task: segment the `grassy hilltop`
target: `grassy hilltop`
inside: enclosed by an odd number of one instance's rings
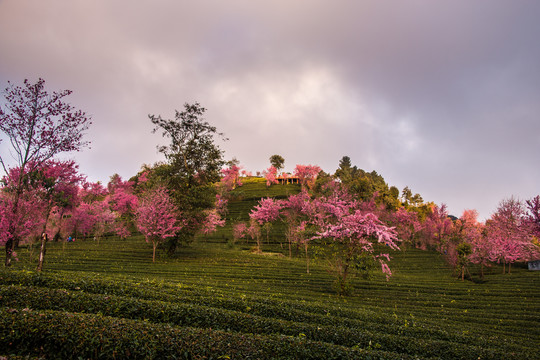
[[[388,283],[383,275],[376,275],[372,280],[355,279],[355,295],[347,297],[337,296],[332,288],[333,276],[327,272],[323,259],[313,261],[310,274],[306,274],[304,259],[300,256],[287,258],[288,251],[279,244],[279,225],[273,228],[270,244],[262,244],[267,257],[250,252],[252,245],[244,240],[232,245],[231,221],[247,220],[249,211],[261,196],[284,197],[300,190],[296,185],[265,187],[263,182],[252,181],[237,189],[230,203],[227,226],[211,236],[198,238],[191,246],[180,249],[176,257],[169,259],[162,250],[152,265],[151,248],[140,235],[124,240],[114,237],[104,239],[98,243],[92,240],[49,244],[44,273],[35,273],[35,251],[25,248],[18,250],[19,261],[12,268],[0,270],[0,355],[22,358],[102,358],[261,359],[276,358],[311,359],[540,359],[540,274],[516,266],[511,274],[504,275],[495,267],[482,283],[457,281],[439,254],[417,250],[394,252],[390,265],[394,274]]]

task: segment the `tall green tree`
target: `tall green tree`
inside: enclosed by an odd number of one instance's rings
[[[348,184],[352,181],[354,173],[356,169],[352,167],[351,160],[349,156],[343,156],[339,163],[339,168],[336,170],[335,175],[343,184]]]
[[[278,171],[282,169],[283,169],[284,163],[285,161],[283,157],[279,155],[275,154],[276,155],[272,155],[269,159],[271,165],[275,167]]]
[[[170,144],[163,146],[158,146],[158,150],[165,155],[166,162],[156,165],[151,173],[161,182],[166,184],[173,200],[181,213],[185,224],[181,233],[169,239],[168,244],[169,253],[174,253],[180,241],[189,242],[200,228],[206,215],[205,211],[214,207],[215,203],[216,188],[214,184],[220,180],[220,171],[225,162],[223,158],[223,152],[216,143],[216,138],[226,140],[224,134],[217,131],[217,128],[209,124],[203,117],[206,110],[198,103],[191,104],[185,103],[183,112],[175,111],[175,119],[164,119],[160,116],[148,115],[155,127],[152,132],[161,132],[162,136],[170,140]]]

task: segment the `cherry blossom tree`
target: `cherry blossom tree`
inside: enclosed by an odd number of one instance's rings
[[[10,219],[8,218],[11,214],[8,209],[9,209],[10,205],[6,197],[4,192],[0,192],[0,245],[4,245],[10,235],[9,230],[9,225]]]
[[[491,260],[503,264],[503,273],[505,273],[505,265],[508,264],[508,273],[511,273],[511,264],[515,262],[532,260],[540,255],[538,248],[534,243],[527,220],[525,208],[522,202],[512,197],[501,201],[496,211],[487,223],[487,235],[490,241],[493,245],[491,256]]]
[[[485,227],[484,224],[479,224],[478,229],[479,235],[473,238],[471,242],[472,250],[470,257],[472,263],[480,265],[480,278],[484,280],[484,267],[491,267],[491,255],[493,251],[493,247],[494,245],[486,235]]]
[[[207,212],[209,213],[203,223],[200,231],[204,234],[207,235],[213,233],[217,231],[217,227],[223,227],[225,224],[225,219],[222,219],[220,215],[217,210],[218,209],[213,209]]]
[[[409,244],[416,248],[417,246],[417,238],[422,229],[422,225],[418,218],[418,214],[414,211],[409,210],[405,207],[401,207],[391,214],[393,217],[392,222],[395,226],[395,229],[397,233],[399,238],[405,243]]]
[[[115,226],[118,214],[110,210],[109,206],[108,197],[104,201],[92,203],[94,215],[95,222],[92,231],[94,238],[98,243],[104,235],[116,229],[116,226]]]
[[[256,241],[257,251],[257,253],[261,253],[261,245],[260,240],[261,234],[261,230],[260,226],[256,220],[252,218],[251,220],[250,218],[250,226],[246,228],[246,233],[251,239]]]
[[[221,227],[225,226],[226,222],[225,216],[228,210],[227,208],[228,200],[220,194],[216,194],[216,202],[214,208],[206,210],[206,216],[204,219],[200,228],[200,232],[206,235],[213,233],[217,231],[217,227]]]
[[[128,228],[124,222],[116,222],[113,229],[116,234],[122,239],[126,239],[127,237],[131,236],[131,232]]]
[[[131,235],[130,228],[133,224],[136,210],[138,205],[138,199],[135,194],[134,183],[130,181],[124,181],[119,175],[114,174],[105,188],[100,182],[90,183],[85,183],[79,191],[80,205],[72,214],[70,227],[68,232],[75,235],[80,234],[87,236],[93,235],[95,240],[99,241],[103,235],[114,231],[120,238],[125,238]]]
[[[357,202],[346,189],[340,186],[331,186],[332,192],[326,196],[321,196],[306,202],[302,205],[302,214],[306,215],[306,220],[300,223],[299,230],[304,231],[308,225],[314,228],[314,234],[310,237],[309,241],[317,240],[321,243],[320,250],[325,253],[336,276],[337,291],[341,294],[347,294],[351,288],[350,277],[358,270],[370,267],[372,263],[379,263],[383,272],[388,277],[392,274],[386,262],[390,259],[389,254],[379,251],[382,246],[392,249],[399,250],[397,244],[399,240],[394,229],[382,223],[374,213],[361,207],[361,203]]]
[[[276,184],[278,183],[277,176],[277,171],[278,171],[274,166],[270,166],[267,170],[264,171],[264,175],[266,179],[266,186],[268,187],[272,185],[272,184]]]
[[[216,194],[216,197],[215,208],[214,208],[220,216],[225,216],[228,212],[228,199],[219,194]]]
[[[298,177],[299,181],[303,188],[312,189],[314,185],[318,175],[321,171],[321,167],[314,165],[296,165],[294,172],[294,175]]]
[[[138,201],[136,196],[134,194],[134,183],[131,181],[124,181],[118,174],[114,174],[111,178],[107,186],[107,190],[109,195],[109,205],[113,211],[116,211],[122,214],[130,214],[136,209]]]
[[[282,202],[281,213],[286,225],[286,229],[285,233],[288,241],[289,253],[289,257],[292,257],[292,243],[304,244],[307,256],[307,237],[303,236],[305,234],[306,226],[305,220],[307,220],[307,216],[305,215],[303,210],[310,200],[310,195],[305,191],[303,191],[298,194],[290,195],[286,200]]]
[[[99,241],[104,234],[108,232],[116,229],[115,223],[117,214],[109,209],[108,198],[103,199],[105,200],[90,202],[92,203],[81,202],[79,206],[73,211],[69,224],[66,228],[67,232],[76,238],[79,234],[86,237],[93,236],[95,240]]]
[[[221,172],[222,174],[221,183],[225,190],[228,191],[234,190],[238,186],[242,186],[242,183],[240,179],[240,175],[241,167],[235,164],[233,164],[227,168],[222,169]]]
[[[388,278],[392,274],[386,262],[390,260],[389,254],[383,252],[376,254],[379,244],[395,250],[400,250],[397,244],[399,240],[394,229],[385,225],[372,213],[365,213],[350,206],[350,211],[344,211],[342,206],[332,206],[327,208],[337,210],[324,220],[323,224],[315,237],[328,241],[327,244],[332,252],[333,266],[337,276],[338,293],[345,294],[350,290],[349,276],[355,267],[364,266],[365,261],[373,260],[380,263],[382,271]]]
[[[39,236],[43,226],[43,222],[44,204],[34,185],[36,176],[35,173],[25,175],[24,180],[25,192],[19,196],[17,211],[13,212],[13,204],[16,198],[16,191],[17,181],[20,175],[20,168],[11,168],[7,175],[3,177],[1,184],[2,201],[4,209],[3,221],[6,225],[5,232],[5,242],[9,241],[10,237],[15,237],[19,243],[25,242],[34,236]]]
[[[41,240],[41,246],[39,259],[37,267],[37,271],[42,271],[43,267],[47,239],[52,236],[53,230],[46,231],[53,208],[58,208],[62,214],[65,209],[73,206],[77,200],[78,186],[85,178],[78,173],[78,167],[74,161],[70,161],[60,162],[62,161],[49,160],[43,164],[42,168],[39,169],[37,181],[34,187],[40,194],[41,199],[44,204],[44,217]]]
[[[537,244],[540,239],[540,195],[526,201],[526,206],[527,210],[526,221],[530,228],[530,232],[536,239]]]
[[[24,181],[24,176],[35,171],[46,161],[63,152],[78,151],[87,146],[88,142],[84,141],[83,137],[91,122],[84,112],[75,109],[62,99],[71,94],[70,90],[61,91],[50,94],[45,90],[45,83],[44,79],[39,79],[34,85],[27,80],[24,80],[23,86],[16,86],[8,82],[8,87],[4,90],[5,106],[0,108],[0,129],[7,137],[11,146],[10,153],[13,157],[14,167],[20,169],[19,176],[14,185],[14,193],[10,211],[14,214],[11,218],[8,228],[9,237],[6,242],[6,266],[11,265],[11,255],[18,241],[15,230],[18,224],[10,222],[18,217],[14,215],[18,212],[19,201],[25,190]],[[9,160],[0,156],[0,163],[5,173],[8,174]]]
[[[424,242],[423,246],[426,248],[431,247],[435,248],[443,254],[445,250],[453,230],[453,223],[450,217],[449,217],[446,204],[442,204],[441,206],[434,205],[424,222]]]
[[[480,278],[484,279],[484,266],[490,266],[490,255],[492,246],[485,235],[484,228],[484,224],[478,221],[478,212],[473,209],[466,209],[454,225],[455,238],[460,242],[454,245],[453,252],[454,262],[460,273],[463,281],[468,262],[481,265]]]
[[[77,196],[78,200],[77,206],[72,210],[70,215],[62,226],[63,233],[74,238],[78,237],[79,235],[88,236],[92,235],[97,224],[100,216],[103,211],[109,210],[107,189],[99,182],[85,182],[79,187]]]
[[[0,244],[4,245],[11,237],[15,236],[22,241],[34,238],[39,235],[43,227],[43,216],[44,208],[43,204],[35,191],[25,191],[19,199],[18,211],[14,213],[12,212],[14,197],[13,191],[9,187],[9,182],[0,189]],[[13,251],[11,255],[15,256]]]
[[[108,193],[106,189],[101,182],[97,181],[98,182],[85,182],[79,190],[79,197],[83,202],[88,203],[92,203],[96,201],[100,201],[104,200]]]
[[[245,237],[247,232],[247,226],[245,222],[238,222],[240,223],[235,223],[233,226],[233,237],[235,240],[236,241]]]
[[[280,216],[280,210],[282,206],[281,202],[272,198],[261,198],[259,202],[250,213],[250,218],[255,220],[266,230],[267,244],[269,241],[269,233],[271,228],[272,222],[278,220]]]
[[[446,260],[452,267],[460,273],[463,281],[465,272],[468,272],[468,266],[471,260],[473,249],[472,245],[477,239],[481,235],[479,231],[480,227],[477,218],[479,213],[475,210],[465,210],[460,218],[454,220],[446,237],[444,242],[440,244],[439,250],[443,253]]]
[[[153,243],[153,262],[155,262],[155,257],[157,246],[167,238],[174,236],[183,227],[179,224],[178,217],[178,213],[177,209],[171,200],[164,186],[157,186],[144,194],[136,213],[136,220],[138,229],[145,235],[145,241]]]
[[[77,174],[77,167],[73,161],[61,162],[49,160],[36,170],[24,176],[24,185],[25,191],[19,196],[17,210],[14,214],[11,210],[13,201],[15,201],[17,181],[20,177],[21,169],[17,168],[10,169],[8,175],[4,177],[2,190],[3,206],[2,222],[4,227],[2,236],[7,243],[10,235],[17,238],[19,242],[29,242],[31,250],[29,254],[33,254],[33,242],[41,237],[41,250],[37,270],[42,270],[45,255],[46,241],[54,231],[50,219],[54,209],[62,209],[71,205],[77,192],[77,183],[83,178]]]
[[[117,174],[112,176],[110,181],[107,186],[108,194],[108,202],[110,210],[114,212],[115,216],[114,224],[112,227],[116,234],[123,239],[131,235],[129,229],[133,222],[135,212],[138,205],[138,199],[134,192],[134,183],[131,181],[123,181],[121,177]]]

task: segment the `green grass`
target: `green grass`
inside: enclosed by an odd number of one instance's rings
[[[250,245],[239,244],[232,248],[216,242],[199,241],[181,250],[175,258],[168,258],[161,251],[155,265],[151,260],[151,248],[140,236],[126,240],[110,238],[97,243],[91,240],[66,244],[52,243],[48,249],[44,274],[36,274],[28,249],[19,249],[19,260],[13,268],[0,270],[0,300],[4,325],[0,339],[0,347],[5,355],[53,357],[67,347],[85,357],[98,358],[159,356],[158,349],[169,349],[158,338],[191,339],[189,343],[178,340],[164,357],[177,352],[195,358],[216,358],[220,355],[236,358],[308,357],[363,358],[538,358],[540,341],[540,274],[517,267],[511,275],[503,275],[495,268],[482,283],[457,281],[438,254],[416,250],[394,253],[391,265],[395,275],[388,283],[381,274],[370,281],[355,279],[355,296],[339,297],[332,290],[333,279],[322,262],[312,263],[311,274],[306,274],[304,259],[256,255],[249,252]],[[140,334],[151,334],[146,352],[118,355],[123,346],[146,346],[135,341]],[[51,345],[49,350],[32,344],[36,336]],[[275,253],[284,252],[278,245],[266,245],[265,251]],[[108,344],[104,337],[116,338],[121,345]],[[88,349],[71,345],[69,341],[88,345]],[[9,333],[10,328],[19,329],[15,336]]]

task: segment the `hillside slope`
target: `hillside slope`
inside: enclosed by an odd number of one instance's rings
[[[263,182],[251,182],[234,191],[226,227],[213,236],[199,238],[188,247],[181,248],[175,258],[167,258],[164,251],[158,252],[157,262],[152,264],[152,248],[139,235],[123,240],[113,237],[98,242],[51,243],[47,253],[45,271],[41,274],[34,272],[36,253],[29,248],[19,248],[19,261],[11,268],[0,269],[0,354],[7,357],[116,359],[121,358],[248,359],[540,359],[540,274],[516,267],[511,274],[502,275],[497,267],[491,270],[483,283],[456,280],[438,253],[414,250],[393,252],[391,265],[394,275],[388,282],[381,274],[370,280],[355,279],[355,295],[348,297],[337,296],[332,288],[333,279],[323,259],[315,259],[307,275],[303,257],[288,258],[279,244],[279,228],[275,231],[272,243],[262,245],[267,257],[250,252],[251,243],[229,241],[231,222],[248,219],[248,213],[260,197],[269,196],[283,197],[299,191],[299,187],[291,185],[266,189]]]

